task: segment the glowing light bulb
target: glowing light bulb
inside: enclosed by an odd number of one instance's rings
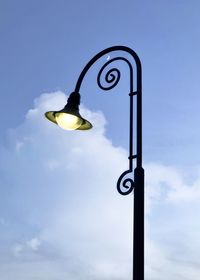
[[[74,115],[66,113],[57,113],[55,116],[56,121],[58,125],[62,128],[66,130],[75,130],[81,126],[83,121],[82,120],[82,119]]]

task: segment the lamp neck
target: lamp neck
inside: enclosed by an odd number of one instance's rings
[[[65,105],[65,109],[69,109],[73,108],[73,109],[77,110],[79,109],[80,101],[80,94],[77,92],[72,92],[69,97],[67,101],[67,104]]]

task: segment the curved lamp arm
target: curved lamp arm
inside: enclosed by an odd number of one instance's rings
[[[124,51],[132,56],[136,64],[136,72],[137,76],[136,81],[136,91],[134,91],[133,86],[133,69],[132,65],[128,59],[124,57],[117,57],[110,60],[106,62],[100,70],[97,79],[98,86],[103,90],[109,90],[115,87],[118,83],[121,75],[119,69],[113,68],[108,71],[105,76],[105,80],[108,84],[107,86],[103,86],[100,81],[101,75],[104,69],[111,63],[118,60],[123,60],[128,64],[130,72],[130,90],[129,94],[130,98],[130,125],[129,158],[129,169],[122,173],[118,180],[117,184],[117,188],[120,194],[126,195],[132,192],[134,188],[135,184],[134,179],[126,176],[133,172],[133,159],[136,159],[136,167],[142,167],[142,75],[141,64],[140,60],[138,56],[132,49],[125,46],[114,46],[103,50],[92,58],[84,68],[81,73],[76,84],[75,91],[77,93],[79,93],[82,82],[87,72],[94,63],[100,58],[106,54],[116,51]],[[136,151],[135,156],[133,153],[133,98],[136,94],[137,98],[137,122]]]

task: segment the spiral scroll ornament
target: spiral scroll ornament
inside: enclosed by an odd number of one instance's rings
[[[97,79],[97,83],[99,87],[103,90],[109,90],[115,87],[118,83],[120,79],[121,75],[119,69],[115,68],[111,68],[105,75],[105,80],[108,85],[104,86],[103,84],[102,86],[101,80],[102,74],[105,68],[111,63],[115,60],[117,59],[115,58],[114,58],[103,65],[98,74]]]
[[[121,60],[126,62],[129,64],[130,64],[128,60],[126,58],[122,57],[115,57],[104,64],[100,70],[97,77],[97,83],[99,87],[103,90],[109,90],[115,87],[118,83],[120,79],[121,75],[120,70],[116,68],[112,68],[106,72],[105,76],[104,77],[105,81],[107,84],[108,85],[103,85],[101,81],[102,80],[103,72],[106,67],[113,62],[117,60],[117,61]]]
[[[130,179],[130,174],[132,174],[132,171],[128,170],[124,172],[123,172],[119,178],[117,182],[117,188],[118,192],[122,195],[127,195],[131,193],[133,191],[135,184],[134,180],[131,177]],[[129,175],[129,177],[125,178],[127,175],[128,173]]]

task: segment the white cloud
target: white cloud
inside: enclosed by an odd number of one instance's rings
[[[41,244],[40,240],[37,238],[32,238],[32,239],[26,242],[28,248],[30,248],[34,251],[37,251],[39,248]]]
[[[200,188],[198,167],[196,174],[192,181],[185,178],[190,176],[176,167],[172,167],[159,164],[152,163],[146,165],[146,198],[147,202],[146,232],[146,269],[149,279],[171,279],[175,280],[180,279],[198,279],[200,274],[199,265],[199,260],[200,256],[199,251],[200,243],[197,232],[200,230],[200,223],[198,220],[197,214],[200,209],[199,200],[199,190]]]
[[[1,148],[2,157],[0,164],[2,175],[1,196],[5,198],[1,205],[1,219],[8,221],[8,226],[0,234],[0,242],[12,246],[15,258],[8,253],[0,258],[0,275],[3,280],[13,280],[17,278],[22,280],[37,279],[43,280],[80,279],[98,280],[109,279],[131,279],[132,249],[132,196],[123,197],[118,194],[116,188],[116,182],[120,174],[128,168],[127,152],[122,147],[114,147],[105,135],[105,118],[101,112],[92,112],[81,105],[81,114],[93,122],[94,129],[86,132],[79,131],[69,132],[60,129],[55,125],[45,120],[43,115],[46,110],[59,109],[65,105],[66,97],[61,91],[51,94],[42,94],[35,102],[34,108],[28,111],[24,123],[15,129],[9,130],[7,146]],[[199,208],[199,173],[190,185],[184,180],[185,176],[178,168],[153,163],[149,163],[145,165],[146,175],[146,280],[177,280],[187,275],[188,280],[199,280],[199,272],[195,264],[200,256],[198,248],[199,244],[197,233],[200,229],[200,224],[194,214]],[[188,270],[184,269],[186,261],[188,265]],[[4,244],[4,251],[8,248]]]

